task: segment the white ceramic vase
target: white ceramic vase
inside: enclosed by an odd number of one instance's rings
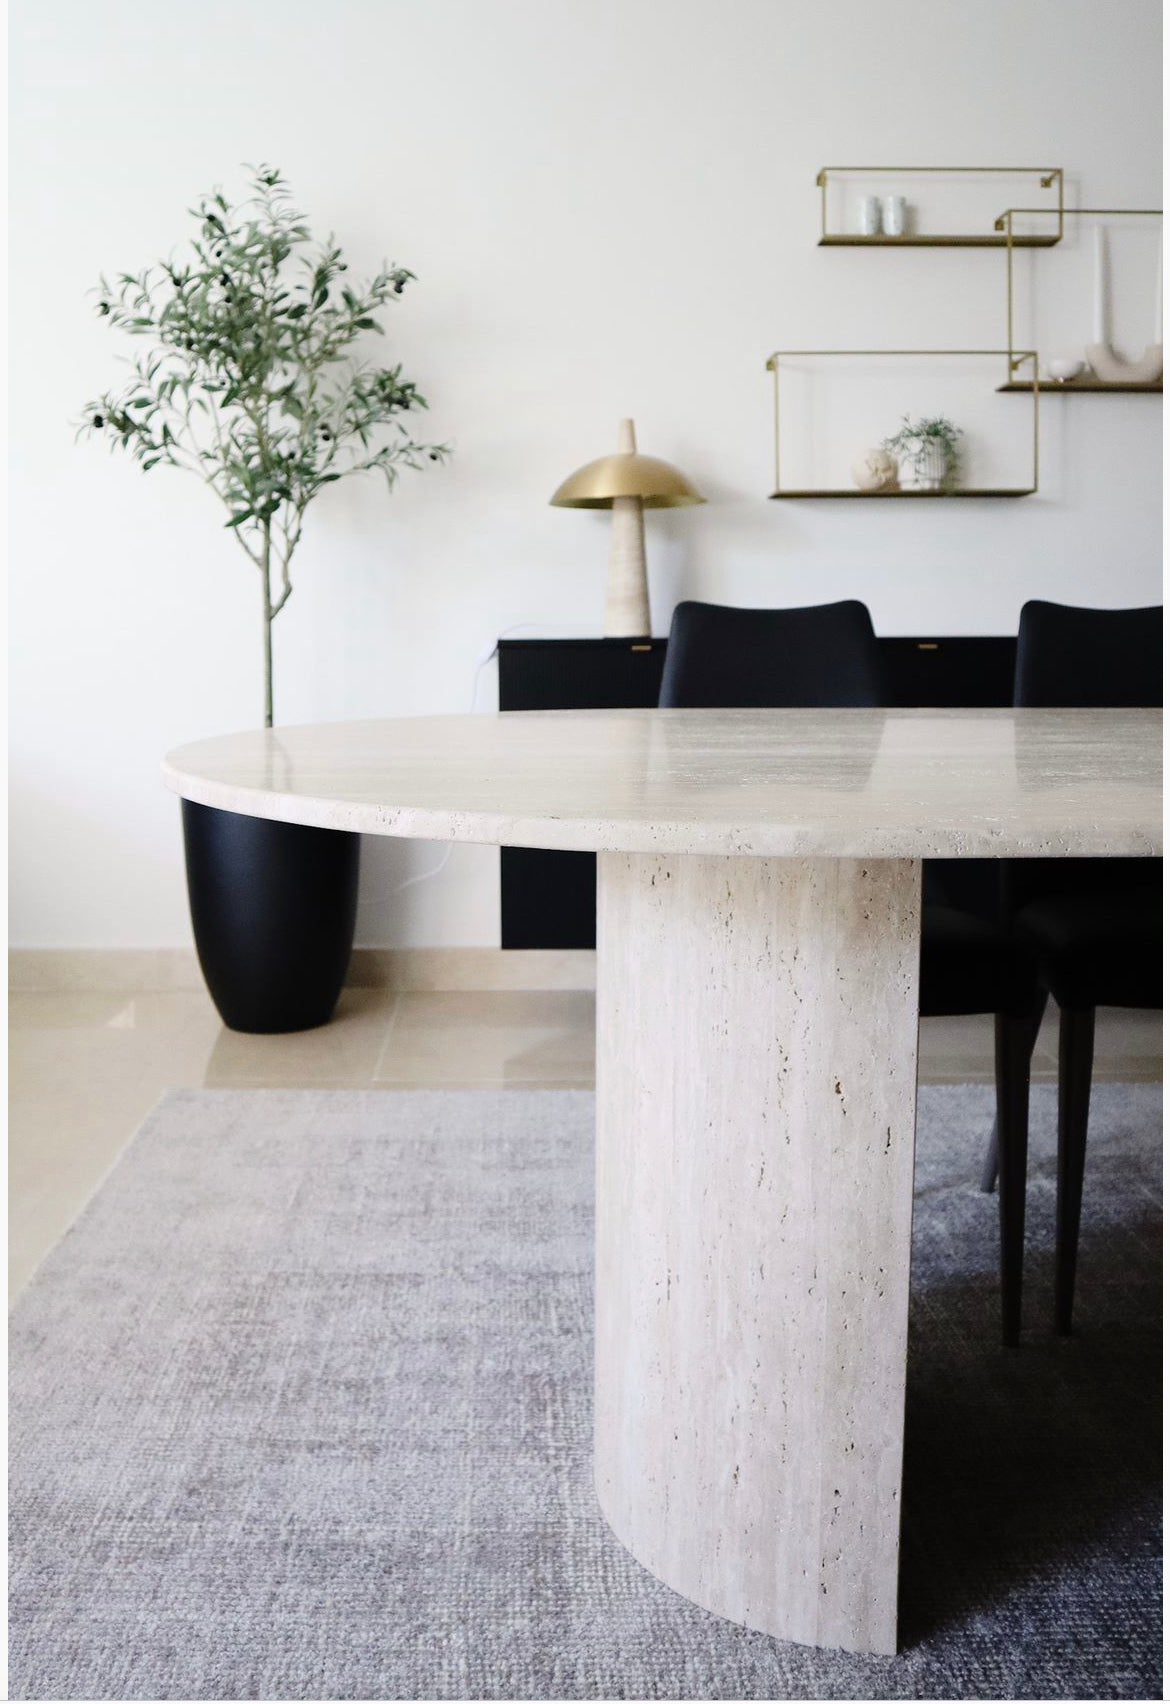
[[[899,457],[899,484],[905,490],[937,490],[942,487],[947,473],[947,461],[944,447],[935,441],[911,440],[910,446]]]
[[[882,206],[882,229],[885,236],[900,237],[906,234],[907,203],[905,197],[898,195],[889,195],[884,200]]]
[[[856,206],[857,218],[857,227],[859,234],[870,236],[877,235],[881,229],[881,201],[876,195],[860,195],[857,200]]]

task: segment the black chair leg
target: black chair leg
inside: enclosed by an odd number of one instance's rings
[[[1056,1329],[1059,1334],[1071,1333],[1094,1049],[1095,1009],[1080,1010],[1062,1009],[1060,1022],[1058,1116]]]
[[[1008,1347],[1017,1347],[1020,1333],[1027,1166],[1030,1065],[1037,1029],[1031,1014],[1020,1018],[995,1014],[995,1040],[1000,1186],[999,1194],[1001,1295],[1003,1342]]]
[[[999,1168],[999,1142],[998,1133],[999,1125],[998,1113],[990,1132],[980,1187],[982,1192],[991,1194],[995,1191]],[[1034,1049],[1048,1001],[1048,991],[1040,990],[1037,997],[1037,1004],[1032,1015],[1033,1029],[1029,1060]]]

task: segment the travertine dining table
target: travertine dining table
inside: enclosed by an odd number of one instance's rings
[[[204,805],[278,820],[383,835],[598,852],[597,1162],[595,1479],[601,1508],[618,1537],[655,1576],[709,1611],[781,1638],[863,1652],[895,1652],[918,1029],[917,988],[922,858],[1156,855],[1160,849],[1160,713],[1140,710],[846,710],[548,712],[421,718],[289,728],[209,739],[172,753],[164,771],[173,790]]]

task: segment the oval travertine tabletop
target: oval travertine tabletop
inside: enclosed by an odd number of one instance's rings
[[[176,749],[163,766],[168,786],[197,803],[290,822],[384,835],[580,850],[874,858],[1149,855],[1161,849],[1160,761],[1161,713],[1153,710],[814,710],[528,712],[336,723],[221,736]]]

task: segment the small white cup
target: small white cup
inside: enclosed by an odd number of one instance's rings
[[[890,195],[885,198],[882,208],[882,229],[885,235],[897,237],[905,234],[907,205],[905,197],[898,195]]]
[[[857,208],[858,232],[862,235],[877,235],[881,228],[881,205],[878,197],[873,195],[863,195],[858,197]]]

